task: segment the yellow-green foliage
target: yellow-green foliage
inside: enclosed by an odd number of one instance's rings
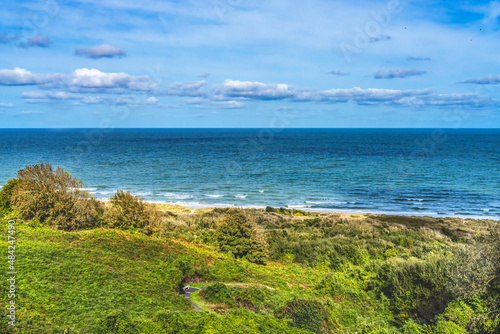
[[[72,230],[98,226],[105,207],[101,202],[95,200],[87,193],[79,189],[84,185],[81,181],[73,177],[66,171],[59,167],[54,170],[50,164],[41,164],[26,167],[18,172],[16,184],[11,199],[12,207],[18,211],[24,219],[35,219],[46,225],[53,226],[59,229]]]
[[[18,180],[16,179],[11,179],[10,181],[9,179],[7,184],[3,186],[0,192],[0,211],[10,211],[11,209],[11,200],[13,192],[14,192],[14,188],[18,182]]]
[[[104,215],[104,221],[106,225],[112,228],[118,228],[123,229],[136,228],[143,229],[146,234],[150,234],[154,231],[154,227],[160,224],[162,217],[161,212],[152,204],[147,203],[138,197],[133,195],[129,192],[121,191],[120,190],[110,198],[110,205]]]

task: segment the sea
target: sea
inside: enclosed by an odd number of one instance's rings
[[[0,129],[0,184],[4,184],[26,166],[45,162],[62,167],[85,183],[85,189],[97,198],[106,200],[118,190],[127,190],[149,201],[186,205],[194,208],[235,206],[261,208],[268,206],[325,212],[366,213],[450,217],[500,219],[500,129],[235,129]]]

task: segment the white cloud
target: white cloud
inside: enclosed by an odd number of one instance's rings
[[[54,100],[63,100],[80,99],[81,97],[75,94],[70,93],[63,91],[56,92],[48,91],[26,91],[21,94],[21,97],[25,99],[25,102],[30,103],[49,103]]]
[[[201,89],[206,83],[206,81],[202,80],[200,81],[177,82],[173,84],[166,90],[169,95],[186,96],[200,96],[205,94]]]
[[[374,75],[374,78],[379,79],[389,79],[400,78],[404,78],[412,76],[419,76],[427,73],[426,71],[413,69],[392,69],[386,72],[385,72],[381,70],[377,71]]]
[[[120,58],[126,56],[126,53],[119,47],[113,46],[106,44],[98,45],[88,48],[75,48],[74,55],[97,59],[102,58],[109,58],[116,57]]]
[[[11,103],[4,103],[0,102],[0,108],[11,108],[15,106]]]
[[[61,74],[36,74],[19,67],[15,67],[13,70],[7,69],[0,69],[0,85],[34,85],[53,86],[62,83],[64,76]]]
[[[90,96],[86,96],[81,99],[82,104],[83,103],[88,104],[95,104],[103,102],[101,101],[103,100],[99,97]]]
[[[21,43],[19,46],[27,48],[28,47],[35,47],[33,46],[41,47],[45,48],[50,46],[51,42],[51,41],[48,36],[35,35],[29,39],[27,43]]]
[[[156,90],[157,88],[152,79],[148,76],[132,76],[126,73],[121,72],[119,73],[110,73],[102,72],[96,69],[81,68],[74,71],[72,76],[71,85],[79,90],[101,91],[104,91],[113,89],[147,91]]]
[[[223,84],[215,87],[216,94],[229,97],[246,98],[252,98],[264,100],[273,100],[282,99],[294,96],[296,93],[295,89],[286,84],[269,84],[257,82],[245,81],[226,79]]]
[[[353,101],[359,104],[372,104],[397,100],[409,96],[419,96],[431,94],[431,90],[404,90],[381,89],[373,88],[364,89],[357,87],[346,89],[332,89],[315,93],[307,94],[304,96],[308,97],[310,94],[310,100],[313,100],[325,102],[344,102]]]
[[[350,73],[339,70],[333,70],[326,73],[329,74],[339,76],[345,76],[350,75]]]
[[[150,97],[144,100],[139,100],[135,99],[132,95],[132,97],[125,97],[109,98],[102,101],[109,104],[111,104],[125,106],[129,107],[134,108],[145,106],[148,106],[157,105],[159,101],[158,99],[154,97]]]
[[[144,102],[149,105],[154,105],[158,103],[159,101],[156,97],[150,96],[152,97],[147,98]]]
[[[185,102],[191,105],[193,105],[198,108],[212,108],[231,109],[235,109],[244,108],[245,104],[239,101],[230,100],[226,101],[215,101],[203,98],[197,97],[195,97]]]
[[[490,98],[471,93],[437,94],[430,89],[412,90],[400,90],[371,88],[365,89],[357,87],[345,89],[315,90],[299,90],[285,84],[268,84],[257,82],[243,82],[228,79],[223,84],[214,88],[215,94],[212,98],[213,100],[228,101],[236,99],[250,100],[285,100],[293,102],[345,103],[351,101],[359,105],[383,105],[425,107],[442,107],[465,106],[477,108],[498,105],[498,102]],[[201,104],[202,100],[192,100],[188,103]]]
[[[80,97],[74,94],[62,91],[57,92],[45,91],[26,91],[21,94],[22,97],[26,99],[53,99],[57,100],[76,99],[80,98]]]
[[[474,79],[470,79],[463,82],[462,83],[484,84],[499,84],[500,82],[500,75],[494,76],[490,75],[485,77]]]

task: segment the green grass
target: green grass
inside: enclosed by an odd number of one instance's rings
[[[150,237],[136,232],[102,228],[71,232],[60,231],[18,220],[16,253],[18,321],[16,333],[183,333],[240,333],[243,329],[249,333],[401,333],[419,295],[411,296],[415,301],[390,295],[400,286],[407,286],[408,291],[416,287],[427,294],[420,282],[396,280],[390,276],[392,272],[404,277],[404,272],[415,269],[409,265],[422,263],[430,271],[425,275],[434,275],[434,259],[453,259],[453,250],[457,247],[473,248],[478,242],[473,220],[390,217],[313,214],[299,216],[254,210],[248,211],[265,231],[271,252],[266,265],[259,265],[218,252],[213,243],[200,241],[214,228],[207,227],[207,221],[214,226],[224,215],[223,211],[187,213],[182,209],[163,230]],[[224,305],[215,305],[205,300],[197,290],[190,298],[208,312],[196,312],[180,292],[179,285],[204,286],[217,282],[267,285],[275,289],[230,287],[233,299]],[[479,302],[469,303],[471,324],[489,314],[488,299],[480,296]],[[498,221],[475,221],[478,235],[485,234],[488,229],[498,228]],[[0,306],[5,310],[7,301],[6,284],[4,280],[0,297]],[[429,319],[430,328],[440,321],[437,329],[444,327],[442,318]],[[498,325],[490,320],[487,333],[494,333]],[[5,254],[8,245],[5,238],[0,238],[0,247]],[[7,234],[5,217],[0,228],[2,236]],[[0,268],[7,268],[7,260],[4,255],[0,260]],[[3,317],[0,332],[9,330],[5,326],[7,318]],[[433,298],[433,286],[425,286]],[[405,327],[420,326],[409,321]],[[429,278],[422,275],[421,280],[425,281]]]
[[[125,309],[134,317],[142,316],[151,317],[159,311],[166,310],[190,310],[189,302],[173,290],[166,260],[169,255],[189,253],[184,247],[173,242],[160,241],[138,234],[132,234],[115,230],[94,230],[71,233],[56,231],[46,228],[28,228],[20,225],[17,232],[16,263],[18,274],[17,287],[18,291],[19,314],[19,327],[27,331],[61,327],[89,331],[104,315],[118,309]],[[6,249],[6,242],[2,240],[2,249]],[[2,260],[2,268],[6,265]]]

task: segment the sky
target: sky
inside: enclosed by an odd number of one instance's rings
[[[72,0],[41,0],[37,1],[5,1],[0,10],[0,128],[200,128],[267,128],[498,128],[500,124],[500,1],[408,1],[398,0],[376,1],[312,0],[306,1],[262,0]]]

